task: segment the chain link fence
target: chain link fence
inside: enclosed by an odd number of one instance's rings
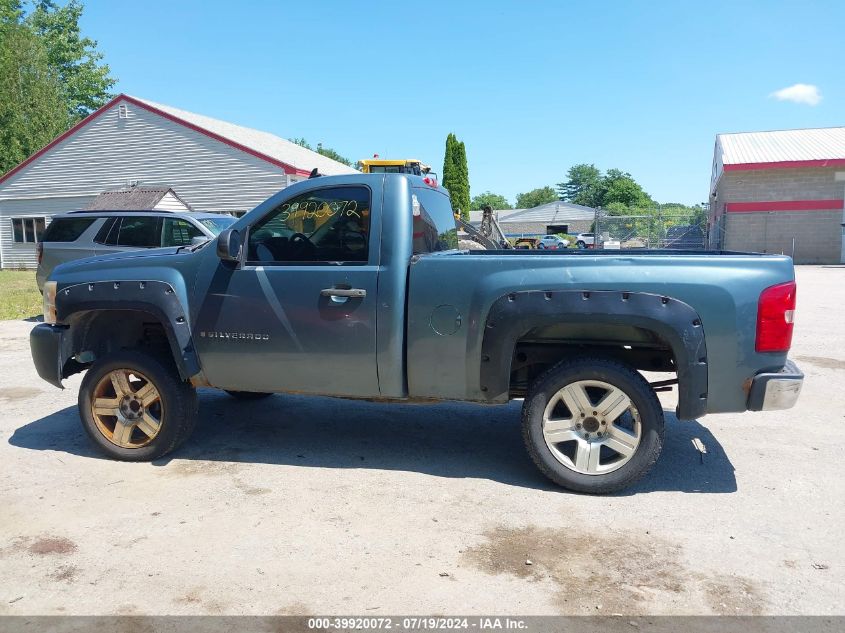
[[[602,209],[596,209],[593,231],[597,237],[598,246],[607,249],[624,248],[702,250],[708,247],[708,231],[706,214],[699,211],[691,211],[675,212],[656,208],[642,211],[635,215],[617,215]]]

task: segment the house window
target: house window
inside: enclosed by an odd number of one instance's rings
[[[128,112],[127,107],[125,104],[121,104],[118,108],[118,112],[120,120],[121,119],[127,119],[128,117]]]
[[[26,218],[11,218],[12,223],[13,241],[16,243],[33,243],[41,241],[45,226],[45,217],[28,217]]]

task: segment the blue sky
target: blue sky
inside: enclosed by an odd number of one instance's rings
[[[353,160],[379,153],[383,157],[418,157],[441,171],[445,138],[450,131],[466,142],[472,194],[490,190],[514,199],[517,193],[562,181],[569,166],[582,162],[629,171],[657,201],[695,203],[706,200],[714,138],[720,132],[845,125],[845,49],[842,45],[845,3],[804,1],[542,2],[297,2],[190,0],[87,0],[82,28],[97,41],[118,80],[118,91],[278,134],[323,143]],[[816,87],[822,98],[816,105],[774,98],[771,93],[800,83]],[[808,89],[793,91],[806,100]]]

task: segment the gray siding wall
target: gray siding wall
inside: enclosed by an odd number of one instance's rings
[[[529,223],[499,223],[505,234],[510,235],[523,235],[530,236],[546,234],[547,224],[543,222],[539,223],[527,222]],[[558,224],[567,224],[569,229],[569,234],[575,234],[589,231],[594,221],[570,221],[562,220]]]
[[[155,210],[170,211],[185,211],[189,210],[180,200],[171,193],[167,193],[155,207]]]
[[[127,118],[119,119],[118,103],[0,185],[0,200],[93,195],[123,186],[133,179],[148,185],[169,185],[196,210],[223,211],[246,211],[287,185],[288,178],[279,167],[130,103]]]
[[[75,197],[60,197],[23,200],[0,200],[0,262],[3,268],[35,268],[37,265],[35,245],[31,243],[18,244],[13,242],[12,217],[45,217],[48,225],[51,216],[60,213],[73,210],[83,209],[93,200],[94,195]]]

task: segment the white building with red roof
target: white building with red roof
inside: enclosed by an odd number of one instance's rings
[[[720,134],[716,138],[710,186],[711,218],[711,246],[722,249],[788,254],[793,256],[796,263],[843,263],[845,257],[845,127]]]
[[[353,173],[354,169],[275,135],[134,97],[121,94],[0,178],[0,262],[3,268],[34,267],[36,263],[35,243],[53,215],[88,207],[100,193],[140,185],[170,188],[190,209],[206,211],[240,213],[247,211],[277,191],[309,175],[314,168],[327,175]]]

